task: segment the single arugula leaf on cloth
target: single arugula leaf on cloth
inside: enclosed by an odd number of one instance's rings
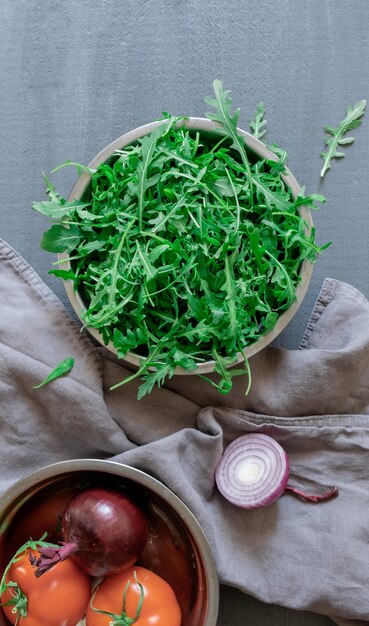
[[[331,166],[331,160],[334,158],[343,158],[346,154],[343,152],[338,150],[338,147],[351,144],[356,140],[353,136],[345,137],[344,136],[347,132],[360,126],[366,107],[366,100],[361,100],[352,106],[348,106],[346,117],[342,120],[337,128],[328,125],[324,127],[324,130],[331,136],[325,140],[328,149],[320,155],[323,159],[324,163],[320,173],[320,177],[323,178],[327,171]]]
[[[70,372],[74,365],[74,358],[69,357],[59,363],[47,376],[42,382],[37,385],[32,388],[34,389],[38,389],[56,379]]]
[[[249,121],[249,125],[252,132],[253,136],[260,140],[264,137],[267,131],[265,127],[267,122],[264,116],[265,114],[265,108],[263,102],[260,102],[257,107],[255,111],[254,116]]]

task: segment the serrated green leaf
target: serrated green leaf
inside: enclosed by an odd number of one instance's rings
[[[330,126],[325,126],[323,129],[333,137],[325,140],[325,142],[329,149],[320,153],[324,163],[320,173],[320,177],[323,178],[328,169],[331,167],[331,162],[333,158],[341,158],[345,156],[345,153],[337,151],[337,145],[353,144],[354,138],[350,137],[345,140],[342,136],[349,131],[360,126],[366,107],[366,100],[361,100],[352,106],[348,106],[346,117],[342,120],[337,128]]]
[[[302,188],[298,196],[294,202],[294,206],[296,209],[302,206],[305,206],[313,209],[317,209],[321,208],[316,203],[323,204],[327,201],[324,195],[316,193],[311,194],[307,196],[304,195],[304,188]]]
[[[138,255],[141,261],[143,271],[148,283],[151,281],[157,276],[157,270],[150,261],[147,254],[143,251],[136,241]]]
[[[236,190],[238,194],[241,188],[239,185],[232,187],[232,182],[225,176],[219,176],[212,184],[212,186],[219,195],[223,197],[233,197]]]
[[[324,131],[334,136],[336,132],[336,129],[334,127],[330,126],[324,126]]]
[[[252,189],[252,177],[249,160],[247,154],[244,142],[238,133],[237,126],[240,110],[238,109],[231,115],[232,101],[229,90],[223,90],[222,82],[218,79],[213,80],[213,87],[215,94],[215,99],[211,98],[205,98],[205,102],[216,108],[216,113],[209,112],[205,114],[208,118],[221,124],[221,131],[232,140],[232,145],[239,153],[244,164],[251,189]]]
[[[137,340],[137,335],[135,332],[128,328],[125,335],[118,328],[114,328],[113,337],[113,342],[114,346],[117,350],[119,358],[124,358],[126,353],[137,348],[138,341]]]
[[[254,114],[253,118],[250,119],[249,124],[252,133],[257,139],[261,140],[265,136],[266,132],[266,128],[264,128],[267,122],[264,117],[265,113],[265,108],[263,102],[260,102],[257,107]]]
[[[237,299],[233,271],[233,262],[227,255],[225,258],[225,266],[224,270],[225,278],[225,283],[220,288],[220,290],[225,292],[226,296],[225,301],[228,311],[228,321],[227,328],[225,332],[227,338],[234,342],[234,348],[236,347],[238,323],[237,316],[236,297]]]
[[[49,198],[49,201],[54,202],[59,202],[60,197],[57,191],[56,190],[55,186],[46,175],[43,171],[42,174],[45,184],[45,191]]]
[[[260,177],[254,175],[253,180],[257,189],[263,196],[269,208],[270,207],[275,206],[278,210],[283,211],[289,211],[293,206],[293,204],[285,193],[273,191],[267,183],[263,181]]]
[[[100,219],[101,219],[101,215],[97,215],[85,209],[92,204],[90,203],[81,203],[81,205],[76,206],[76,211],[78,215],[78,217],[82,219],[82,220],[86,219],[88,221],[94,221]]]
[[[69,202],[63,201],[62,199],[58,201],[48,201],[34,202],[32,205],[32,209],[48,217],[60,219],[68,215],[77,210],[90,206],[90,203],[86,203],[76,200]]]
[[[141,159],[138,164],[137,170],[138,176],[137,192],[138,202],[138,216],[140,229],[142,225],[143,212],[147,202],[145,195],[148,188],[156,183],[160,177],[160,173],[149,178],[149,173],[150,167],[159,137],[165,132],[165,125],[162,125],[149,134],[140,139],[141,149]]]
[[[159,245],[151,251],[148,255],[148,257],[151,263],[153,263],[166,251],[170,248],[169,244],[161,244],[163,245]]]
[[[197,366],[196,361],[189,355],[184,352],[177,347],[173,352],[171,358],[174,365],[190,371],[196,370]]]
[[[173,374],[174,368],[172,364],[162,364],[158,365],[156,371],[148,372],[142,375],[141,378],[144,382],[139,386],[137,394],[137,399],[141,400],[146,394],[151,393],[155,385],[159,388],[163,385],[166,378],[170,378]]]
[[[98,240],[95,240],[84,243],[78,247],[78,252],[83,256],[89,254],[98,250],[102,250],[106,244],[106,242],[104,241]]]

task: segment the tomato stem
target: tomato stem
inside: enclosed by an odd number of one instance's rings
[[[126,610],[126,604],[127,592],[132,581],[128,580],[123,592],[122,607],[121,615],[95,608],[93,604],[94,599],[99,587],[97,587],[92,596],[90,603],[90,608],[94,611],[108,616],[113,620],[110,622],[110,626],[130,626],[136,622],[139,619],[144,599],[144,590],[143,585],[139,582],[137,578],[136,571],[134,571],[134,577],[137,584],[140,590],[140,597],[137,605],[135,617],[128,617]]]
[[[59,546],[43,541],[47,536],[46,531],[39,540],[33,540],[31,539],[22,545],[16,552],[6,567],[1,578],[0,585],[0,598],[8,590],[13,597],[4,603],[0,603],[0,606],[13,606],[12,612],[17,615],[15,626],[18,624],[20,617],[27,617],[27,612],[28,598],[16,582],[6,580],[7,575],[12,565],[17,562],[22,558],[27,550],[37,550],[55,548]]]
[[[7,588],[12,596],[8,601],[0,604],[3,607],[8,606],[12,606],[12,613],[17,615],[15,626],[17,625],[20,618],[27,616],[28,601],[27,597],[17,583],[12,581],[7,582]]]

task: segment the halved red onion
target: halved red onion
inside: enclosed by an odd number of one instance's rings
[[[279,443],[272,438],[262,433],[252,433],[238,437],[227,447],[216,469],[215,476],[216,483],[221,494],[234,505],[246,509],[254,509],[271,504],[281,496],[286,487],[290,472],[288,457],[286,453]]]

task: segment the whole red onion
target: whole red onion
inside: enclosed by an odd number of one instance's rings
[[[134,564],[137,560],[146,544],[148,533],[146,517],[141,510],[131,498],[121,492],[102,488],[89,488],[75,496],[65,508],[62,521],[62,533],[64,541],[59,548],[43,548],[39,550],[41,556],[37,559],[33,559],[33,563],[37,568],[35,572],[36,576],[40,576],[61,561],[67,558],[72,557],[84,571],[93,576],[98,577],[114,574]]]

